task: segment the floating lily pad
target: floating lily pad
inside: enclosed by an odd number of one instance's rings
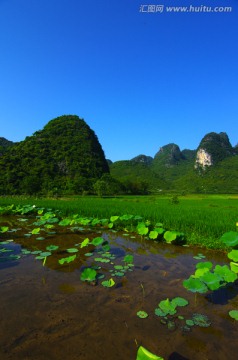
[[[176,309],[176,304],[171,301],[167,298],[166,300],[162,300],[158,305],[161,310],[167,315],[168,313],[169,315],[173,315],[177,312]]]
[[[126,255],[123,260],[124,262],[128,264],[132,264],[134,260],[134,259],[133,255]]]
[[[232,250],[232,251],[228,253],[228,258],[236,262],[238,262],[238,250]]]
[[[228,266],[227,265],[219,266],[221,265],[216,265],[215,270],[214,268],[214,273],[218,275],[219,276],[225,280],[223,281],[230,282],[234,282],[237,278],[237,274],[230,270]]]
[[[187,305],[188,305],[188,301],[185,299],[181,297],[177,297],[173,299],[172,298],[171,304],[177,306],[183,307]]]
[[[36,255],[41,253],[41,250],[37,250],[29,252],[33,255]]]
[[[196,325],[195,324],[193,320],[189,319],[187,320],[186,321],[186,325],[191,327],[192,326]]]
[[[238,273],[238,263],[232,262],[230,262],[230,267],[232,272],[237,273]]]
[[[147,318],[148,317],[148,313],[144,311],[138,311],[137,314],[138,317],[142,319]]]
[[[97,246],[103,243],[104,241],[105,240],[101,237],[97,237],[93,239],[91,243],[95,246]]]
[[[199,269],[206,268],[210,270],[212,269],[213,265],[211,262],[200,262],[196,264],[196,269]]]
[[[34,234],[38,234],[39,233],[41,229],[40,228],[36,228],[32,230],[31,233]]]
[[[96,270],[95,270],[91,268],[85,268],[81,274],[80,278],[82,281],[86,281],[90,282],[95,280],[96,278],[97,273]]]
[[[123,266],[122,265],[116,265],[113,267],[117,270],[119,270],[123,269]]]
[[[46,239],[43,237],[38,237],[37,236],[36,240],[42,241]]]
[[[59,260],[58,259],[59,264],[63,265],[65,262],[68,263],[69,263],[75,260],[76,256],[77,255],[72,255],[74,256],[68,256],[70,257],[63,258]]]
[[[31,251],[24,249],[22,249],[22,254],[25,255],[31,254]],[[40,252],[41,252],[41,251],[40,250]]]
[[[3,248],[1,249],[0,250],[1,253],[11,252],[14,250]]]
[[[226,232],[225,235],[224,233],[220,239],[225,245],[233,247],[237,245],[238,245],[238,232],[230,231],[232,232]]]
[[[159,308],[156,308],[155,311],[155,315],[156,315],[160,317],[166,317],[167,314]]]
[[[101,258],[95,258],[95,261],[105,263],[107,263],[111,261],[109,259]]]
[[[57,250],[59,247],[59,246],[54,245],[50,245],[46,247],[46,250],[51,251]]]
[[[115,281],[111,278],[108,280],[106,280],[101,283],[104,287],[111,287],[115,285]]]
[[[86,247],[90,242],[89,238],[85,238],[87,239],[84,239],[80,246],[80,248]]]
[[[192,292],[196,292],[203,293],[207,292],[208,288],[207,287],[203,282],[198,279],[194,278],[190,276],[190,278],[186,280],[183,281],[183,286],[187,289]]]
[[[201,327],[209,327],[211,324],[211,322],[207,316],[205,315],[194,313],[192,317],[192,321],[193,321],[195,325],[197,325]]]
[[[75,253],[79,251],[77,248],[70,248],[66,249],[68,253]]]
[[[230,317],[238,321],[238,310],[233,310],[229,311],[229,313]]]
[[[115,272],[115,276],[122,277],[125,275],[123,272]]]
[[[93,256],[93,253],[85,253],[84,255],[87,257]]]
[[[47,252],[42,252],[41,251],[40,256],[47,257],[53,254],[49,251]]]
[[[219,289],[220,285],[220,282],[222,278],[218,274],[214,273],[212,273],[209,271],[210,272],[206,272],[201,278],[201,279],[206,285],[210,290],[215,290]]]
[[[140,346],[137,353],[137,357],[136,360],[164,360],[163,358],[156,355],[150,352],[145,348],[142,346]]]
[[[5,226],[0,226],[0,232],[3,233],[8,231],[9,227]]]

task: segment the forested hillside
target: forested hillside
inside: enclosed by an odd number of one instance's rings
[[[92,189],[95,182],[104,174],[109,172],[109,168],[102,149],[97,137],[92,129],[85,122],[77,116],[69,115],[59,117],[50,121],[43,129],[26,138],[25,140],[11,146],[0,158],[0,194],[35,194],[40,193],[44,194],[57,193],[80,193]]]

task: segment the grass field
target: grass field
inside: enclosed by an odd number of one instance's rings
[[[76,197],[57,199],[42,199],[19,197],[4,197],[0,198],[0,205],[16,204],[30,204],[46,208],[59,209],[64,215],[77,214],[85,216],[103,218],[108,218],[113,215],[122,215],[126,214],[139,215],[153,222],[151,223],[162,222],[165,229],[179,231],[185,233],[187,240],[189,244],[199,245],[217,249],[223,248],[219,240],[222,234],[228,231],[235,231],[238,218],[238,195],[188,195],[179,197],[177,205],[171,196],[132,196],[109,198],[87,197]]]

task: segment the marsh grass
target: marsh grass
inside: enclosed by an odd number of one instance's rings
[[[171,201],[171,196],[133,196],[109,198],[87,197],[71,197],[55,200],[55,199],[16,197],[0,197],[0,205],[19,204],[23,205],[30,204],[35,204],[36,206],[60,210],[64,215],[78,214],[82,216],[104,218],[108,218],[113,215],[122,215],[126,214],[139,215],[149,220],[155,224],[160,221],[166,229],[179,231],[185,233],[188,243],[191,244],[204,246],[208,248],[220,249],[224,248],[219,239],[227,231],[235,231],[238,218],[238,196],[233,195],[191,195],[187,196],[179,196],[176,204]]]

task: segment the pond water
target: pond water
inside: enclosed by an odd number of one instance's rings
[[[81,229],[74,233],[70,229],[56,226],[56,233],[44,234],[45,240],[36,240],[41,235],[24,236],[29,230],[28,225],[15,217],[5,217],[0,220],[0,226],[6,225],[16,230],[1,235],[0,251],[0,268],[0,359],[25,360],[57,360],[61,359],[100,360],[135,360],[138,346],[142,345],[150,351],[169,360],[187,359],[192,360],[237,359],[237,347],[238,323],[229,317],[228,311],[238,308],[238,285],[234,284],[226,289],[214,291],[213,294],[195,294],[184,289],[182,282],[192,274],[198,261],[194,256],[201,253],[214,264],[228,264],[227,257],[223,253],[201,249],[163,244],[119,233],[105,232],[100,228],[97,233],[91,229]],[[180,296],[188,300],[189,305],[179,308],[176,316],[171,317],[172,322],[164,324],[161,317],[156,316],[154,311],[160,301]],[[89,283],[81,281],[80,277],[83,269],[92,265],[102,267],[96,271],[106,278]],[[92,239],[101,235],[111,246],[106,257],[100,246],[89,245],[81,250],[78,245],[86,238]],[[198,313],[206,315],[211,323],[208,327],[195,326],[185,327],[185,320]],[[24,253],[24,248],[33,251],[46,251],[46,247],[53,244],[60,247],[44,260],[37,260],[36,255]],[[115,274],[114,266],[123,264],[124,257],[130,253],[134,256],[133,266],[128,266],[124,274]],[[67,253],[67,248],[79,248],[74,261],[60,265],[58,260],[72,254]],[[115,284],[112,288],[103,287],[101,282],[113,277]],[[144,319],[139,318],[136,313],[141,310],[146,311],[149,316]],[[103,262],[95,260],[101,257],[111,261]],[[10,258],[9,254],[19,256]],[[184,320],[177,317],[183,316]]]

